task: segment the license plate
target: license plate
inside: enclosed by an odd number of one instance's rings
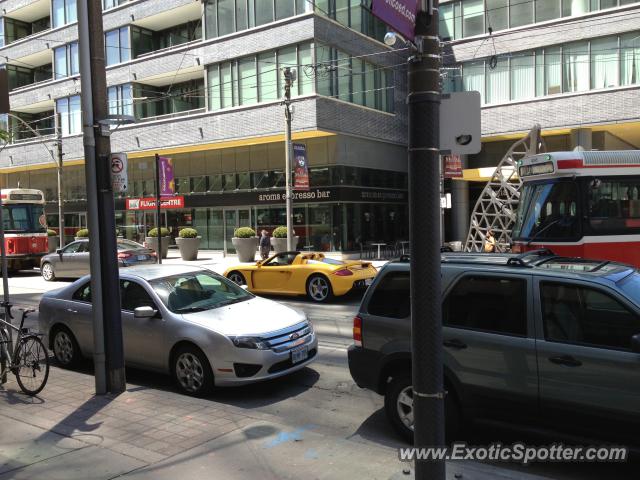
[[[138,255],[137,258],[138,261],[143,261],[148,259],[148,256],[146,255]]]
[[[309,347],[305,346],[304,347],[300,347],[293,350],[291,350],[291,360],[293,364],[295,364],[303,361],[307,359],[308,357],[308,348]]]

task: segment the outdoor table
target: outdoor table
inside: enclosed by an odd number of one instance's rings
[[[372,243],[372,246],[377,246],[377,258],[380,259],[381,257],[381,247],[388,245],[385,243]]]

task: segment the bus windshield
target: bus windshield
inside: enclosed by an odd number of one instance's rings
[[[524,184],[518,206],[516,222],[512,232],[514,239],[532,240],[537,239],[561,239],[576,238],[580,232],[580,224],[578,214],[578,188],[575,182],[550,182],[546,183]]]
[[[43,205],[34,204],[11,204],[2,206],[2,213],[3,225],[5,232],[12,233],[42,233],[46,232],[46,224]]]

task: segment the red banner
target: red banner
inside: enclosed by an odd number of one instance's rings
[[[459,155],[443,155],[442,157],[444,164],[444,178],[458,178],[463,177],[462,167],[462,163]]]
[[[151,197],[152,198],[126,198],[126,210],[154,210],[156,207],[156,199]],[[162,198],[160,205],[161,209],[177,209],[184,208],[184,196],[174,196],[176,197]]]

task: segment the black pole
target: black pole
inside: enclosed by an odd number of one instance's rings
[[[420,448],[444,445],[444,412],[440,256],[439,115],[440,93],[440,65],[437,4],[435,0],[432,12],[420,11],[417,16],[416,35],[417,53],[409,60],[408,75],[408,111],[409,133],[408,145],[409,201],[411,255],[412,367],[413,384],[414,446]],[[415,480],[439,480],[445,478],[445,464],[443,460],[416,460]]]
[[[155,180],[156,202],[156,212],[157,240],[157,263],[160,264],[162,263],[162,243],[161,220],[161,215],[160,192],[160,175],[159,171],[160,169],[159,156],[157,153],[155,156]]]
[[[102,4],[100,0],[79,0],[78,5],[78,22],[81,76],[82,80],[82,114],[89,232],[91,253],[90,258],[91,287],[94,322],[94,362],[96,366],[96,393],[120,393],[126,389],[118,265],[116,260],[117,254],[114,203],[111,179],[109,126],[105,123],[108,115],[102,15]]]

